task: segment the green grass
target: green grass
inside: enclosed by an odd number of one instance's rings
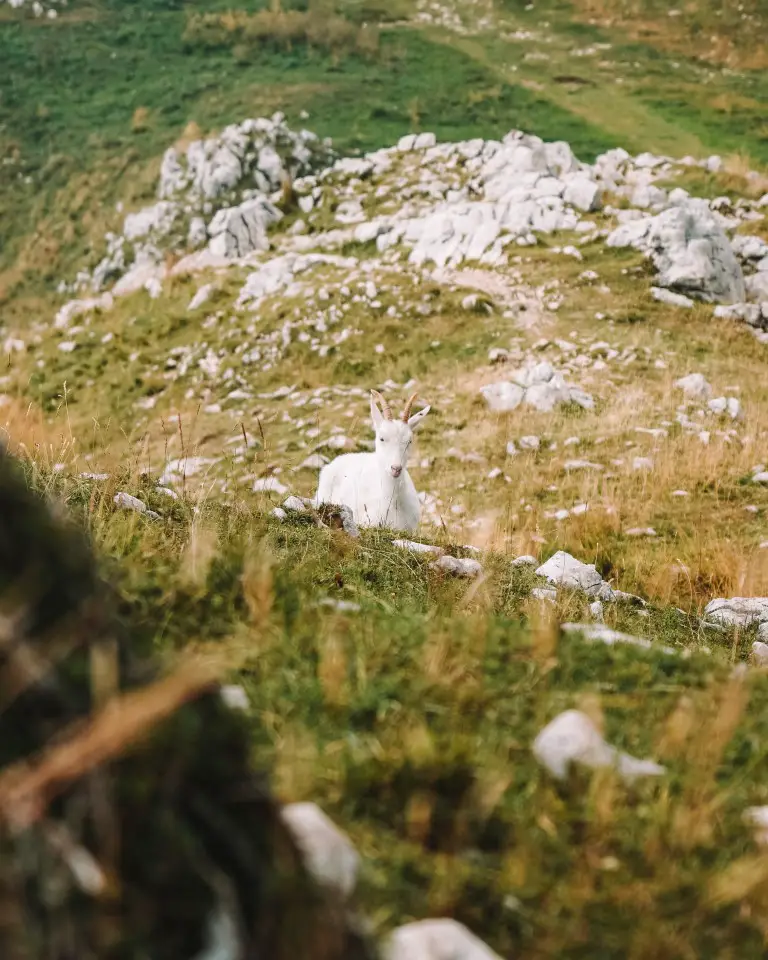
[[[413,918],[446,914],[466,923],[503,955],[630,957],[724,957],[735,942],[742,957],[762,957],[763,937],[742,902],[760,906],[766,868],[756,860],[758,883],[743,892],[731,872],[751,862],[752,841],[740,818],[743,806],[768,800],[758,774],[766,758],[768,677],[754,672],[743,684],[728,680],[731,636],[702,637],[690,621],[662,608],[645,620],[628,610],[610,613],[611,622],[693,653],[688,659],[626,647],[612,649],[538,626],[526,599],[533,577],[491,554],[485,560],[488,578],[478,591],[430,571],[426,562],[395,550],[383,534],[369,532],[358,541],[302,523],[281,524],[265,519],[256,501],[233,509],[205,503],[195,517],[184,500],[172,504],[130,475],[102,486],[39,474],[37,482],[62,496],[89,527],[118,592],[120,615],[139,648],[169,658],[190,650],[224,652],[233,662],[232,680],[243,684],[250,698],[249,720],[255,761],[270,769],[281,800],[315,799],[348,831],[364,858],[358,904],[378,933]],[[623,787],[611,777],[578,773],[560,786],[536,765],[529,748],[537,731],[558,712],[577,705],[594,712],[599,703],[610,741],[634,754],[662,757],[670,769],[661,783]],[[111,496],[116,487],[144,496],[164,517],[155,522],[112,509]],[[583,617],[586,601],[574,594],[558,607],[561,617]],[[361,613],[341,613],[318,604],[326,598],[355,601]],[[188,560],[193,536],[203,544],[193,576]],[[680,710],[695,719],[686,737],[680,730]],[[714,649],[708,656],[698,651],[703,639]]]

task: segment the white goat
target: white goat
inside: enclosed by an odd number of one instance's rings
[[[408,454],[414,431],[430,410],[429,405],[411,417],[411,410],[416,394],[408,399],[400,419],[394,420],[388,403],[377,391],[371,391],[371,417],[376,436],[374,453],[358,453],[339,456],[321,469],[316,500],[317,504],[327,503],[349,506],[356,522],[360,526],[383,526],[398,530],[414,531],[420,522],[420,505],[415,488],[406,468]],[[381,405],[381,412],[376,404],[377,399]]]

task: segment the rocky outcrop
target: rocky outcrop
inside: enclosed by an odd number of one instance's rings
[[[651,257],[658,272],[657,282],[660,287],[668,288],[703,300],[724,303],[738,303],[745,299],[745,285],[741,267],[721,226],[705,201],[688,199],[684,204],[671,207],[656,216],[633,220],[619,227],[607,239],[608,246],[615,247],[631,246],[646,253]]]
[[[541,412],[550,412],[560,405],[573,403],[585,409],[593,409],[594,401],[593,396],[578,388],[567,384],[561,374],[556,372],[548,362],[541,362],[517,372],[510,380],[501,381],[482,387],[480,391],[490,409],[496,412],[510,412],[522,404],[527,405]]]

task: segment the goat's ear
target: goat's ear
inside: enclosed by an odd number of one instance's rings
[[[379,409],[373,396],[371,397],[370,402],[371,417],[374,431],[378,429],[384,419],[383,415]]]
[[[429,405],[409,418],[408,425],[413,431],[418,427],[429,412],[431,408]]]

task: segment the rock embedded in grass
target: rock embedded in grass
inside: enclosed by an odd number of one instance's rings
[[[768,597],[756,597],[748,598],[735,597],[731,598],[720,598],[710,601],[704,609],[704,620],[712,621],[720,625],[736,627],[745,627],[755,624],[760,624],[768,622]]]
[[[415,554],[424,555],[440,556],[444,551],[438,546],[416,542],[405,539],[397,539],[392,541],[393,545],[398,548]]]
[[[606,742],[590,717],[578,710],[569,710],[557,715],[536,737],[532,747],[535,758],[558,779],[565,779],[572,764],[578,764],[592,769],[615,768],[621,778],[627,783],[644,776],[661,776],[666,772],[664,767],[649,760],[642,760],[617,750]]]
[[[656,216],[632,220],[617,228],[607,239],[608,247],[635,247],[651,257],[658,272],[657,285],[707,301],[729,304],[744,302],[746,289],[741,267],[716,215],[709,208],[706,202],[697,198],[687,198],[682,204],[668,208]]]
[[[440,570],[458,577],[471,578],[476,578],[482,575],[483,571],[482,565],[478,561],[471,558],[459,558],[446,555],[441,556],[430,565],[434,570]]]
[[[751,651],[753,659],[758,666],[763,667],[768,667],[768,644],[762,640],[755,640],[752,645]],[[761,636],[768,636],[768,630],[764,631],[760,629]],[[761,624],[761,628],[768,625],[768,624]]]
[[[595,596],[604,587],[604,582],[600,574],[593,564],[586,564],[564,551],[558,551],[536,570],[536,574],[545,578],[555,586],[570,589],[579,590],[591,596]]]
[[[141,499],[121,491],[114,495],[113,501],[118,508],[139,513],[145,515],[154,519],[158,519],[160,515],[156,512],[149,509],[145,503]]]
[[[393,931],[383,945],[383,960],[501,960],[501,958],[467,928],[453,919],[441,918],[417,921],[401,926]]]
[[[281,810],[281,818],[288,827],[304,857],[307,867],[318,882],[335,888],[347,898],[354,892],[361,858],[350,840],[315,803],[303,802],[285,805]]]

